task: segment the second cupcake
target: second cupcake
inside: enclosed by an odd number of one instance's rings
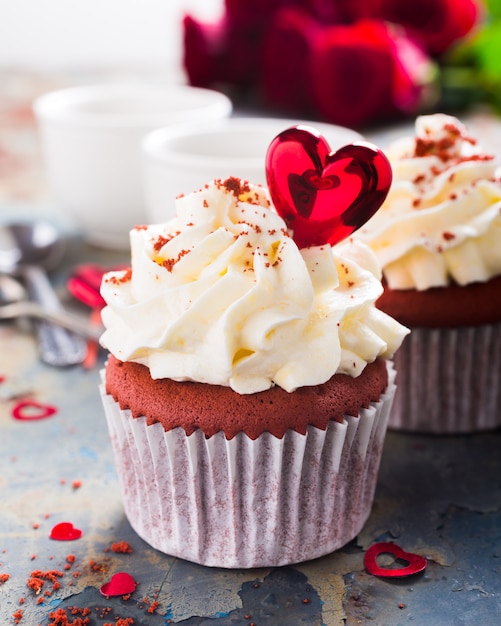
[[[387,153],[393,169],[393,185],[384,204],[377,214],[358,231],[357,236],[372,247],[382,266],[385,290],[378,302],[379,307],[413,329],[395,358],[399,373],[399,386],[390,420],[390,427],[409,431],[448,434],[474,432],[501,427],[501,236],[501,183],[495,158],[481,149],[466,127],[456,118],[441,113],[417,118],[415,136],[405,137],[388,147]]]

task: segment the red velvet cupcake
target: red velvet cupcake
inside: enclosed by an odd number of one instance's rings
[[[501,415],[498,409],[501,402],[501,186],[497,160],[482,150],[463,124],[453,117],[439,114],[417,118],[415,137],[403,138],[387,149],[394,174],[393,185],[382,209],[356,234],[375,251],[382,266],[385,290],[377,304],[384,311],[412,329],[396,357],[395,363],[399,373],[399,387],[390,419],[390,427],[401,430],[442,434],[466,433],[498,428],[501,424]]]
[[[299,249],[271,205],[265,190],[234,178],[211,183],[198,192],[177,199],[178,218],[166,224],[135,228],[131,233],[132,271],[108,273],[101,289],[107,305],[102,314],[106,330],[101,341],[111,354],[103,374],[102,395],[127,517],[139,535],[160,551],[206,565],[232,568],[276,566],[312,559],[336,550],[357,536],[370,513],[390,408],[395,389],[391,357],[408,331],[374,305],[382,290],[378,265],[367,246],[352,240],[338,245]]]

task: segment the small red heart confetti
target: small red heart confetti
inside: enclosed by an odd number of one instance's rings
[[[81,538],[83,533],[80,529],[74,527],[72,523],[68,522],[62,522],[55,525],[52,529],[49,536],[51,539],[61,541],[69,541],[76,540]]]
[[[53,406],[40,403],[34,400],[25,400],[18,403],[12,410],[12,415],[15,419],[20,420],[29,421],[45,419],[53,415],[57,412],[57,408]]]
[[[126,595],[133,592],[137,585],[131,575],[126,572],[118,572],[112,576],[109,582],[102,585],[100,589],[101,594],[108,597]]]
[[[383,152],[370,143],[362,142],[347,145],[334,152],[330,151],[328,143],[315,129],[304,126],[294,126],[283,131],[271,143],[266,154],[266,174],[270,195],[277,211],[292,230],[294,240],[300,248],[329,244],[333,245],[350,235],[367,221],[379,208],[388,194],[392,179],[391,165]]]
[[[426,568],[427,562],[425,558],[416,554],[407,552],[397,545],[391,542],[381,542],[371,546],[366,552],[364,558],[364,563],[365,567],[369,573],[375,576],[388,577],[403,577],[413,575],[422,572]],[[396,559],[408,563],[405,566],[396,568],[388,568],[380,567],[377,563],[377,557],[381,554],[391,554]]]

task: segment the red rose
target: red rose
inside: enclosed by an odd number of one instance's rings
[[[430,54],[439,55],[446,51],[453,43],[470,32],[480,17],[482,12],[480,0],[353,0],[358,6],[359,17],[385,20],[405,27],[411,36],[421,43]]]
[[[309,85],[310,60],[311,48],[316,37],[320,36],[322,29],[316,21],[307,13],[300,10],[284,9],[276,13],[268,28],[263,42],[260,61],[260,86],[264,100],[269,104],[280,109],[297,113],[307,114],[314,109]]]
[[[225,13],[233,23],[237,23],[241,25],[259,23],[263,26],[263,21],[272,16],[279,8],[290,4],[290,0],[225,0]]]
[[[376,120],[383,120],[404,112],[408,113],[418,108],[423,87],[421,78],[417,83],[414,75],[416,59],[423,63],[429,63],[425,56],[410,40],[402,39],[401,43],[407,54],[399,56],[402,49],[398,43],[400,35],[383,22],[364,20],[351,25],[326,27],[321,37],[315,40],[310,60],[311,95],[317,111],[325,120],[351,127],[358,127]]]
[[[183,23],[184,33],[184,52],[183,62],[190,84],[200,87],[207,87],[217,81],[220,71],[218,65],[218,59],[221,53],[220,47],[222,24],[203,24],[188,15],[184,19]]]
[[[195,86],[206,87],[218,83],[226,83],[232,85],[238,85],[247,87],[255,83],[258,66],[259,49],[261,36],[255,27],[246,29],[236,27],[231,21],[224,17],[218,22],[211,24],[202,24],[190,16],[185,16],[183,23],[184,31],[184,53],[183,64],[190,83]]]

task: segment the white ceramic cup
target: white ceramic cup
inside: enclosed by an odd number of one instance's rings
[[[232,103],[224,94],[215,91],[174,84],[105,84],[74,87],[44,94],[35,100],[33,108],[38,124],[49,186],[59,209],[74,219],[75,224],[85,239],[92,243],[109,248],[123,248],[129,245],[128,233],[132,227],[147,222],[141,162],[140,140],[153,129],[193,121],[210,122],[231,115]]]
[[[315,128],[327,139],[333,151],[346,144],[361,140],[362,136],[353,130],[331,124],[289,119],[233,117],[208,124],[185,124],[175,127],[158,129],[148,134],[142,141],[146,204],[149,223],[165,222],[175,216],[175,199],[178,195],[190,193],[215,179],[236,176],[254,183],[266,185],[265,158],[269,144],[280,132],[293,125],[304,124]]]

